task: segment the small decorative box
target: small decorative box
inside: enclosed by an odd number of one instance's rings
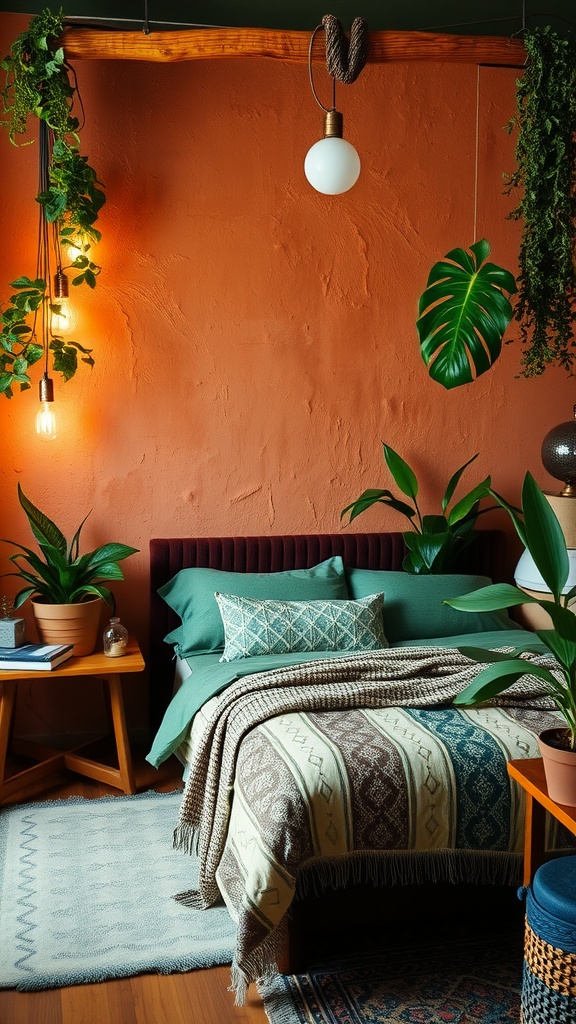
[[[25,620],[22,618],[0,618],[0,647],[11,647],[15,648],[21,646],[25,641]]]

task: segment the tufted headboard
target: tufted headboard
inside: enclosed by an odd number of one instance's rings
[[[152,731],[157,729],[172,695],[174,673],[171,648],[162,639],[180,623],[178,617],[158,595],[158,588],[171,579],[181,568],[206,567],[238,572],[270,572],[310,567],[334,555],[340,555],[349,567],[401,570],[405,550],[402,533],[343,533],[333,534],[244,537],[151,539],[150,544],[150,710]],[[505,536],[501,531],[477,531],[475,540],[463,555],[459,570],[489,576],[495,581],[501,581],[504,562]]]

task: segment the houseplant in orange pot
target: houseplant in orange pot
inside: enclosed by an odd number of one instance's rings
[[[103,600],[115,610],[115,600],[112,592],[101,581],[121,580],[125,577],[117,563],[139,550],[123,544],[109,543],[83,555],[79,553],[80,534],[87,517],[82,522],[69,544],[59,528],[27,498],[19,484],[18,495],[33,534],[39,545],[41,555],[15,541],[5,541],[21,549],[8,557],[18,571],[3,574],[21,579],[27,585],[14,597],[14,607],[18,608],[31,597],[37,627],[42,641],[48,643],[73,643],[75,656],[91,654],[96,646]]]
[[[536,650],[529,642],[512,652],[484,651],[474,648],[461,648],[462,652],[477,661],[491,663],[453,701],[459,705],[475,704],[495,697],[527,673],[542,679],[545,690],[563,717],[565,724],[541,733],[540,745],[550,797],[563,805],[576,806],[576,615],[568,606],[576,595],[576,587],[563,594],[569,571],[569,559],[564,535],[553,509],[531,475],[527,473],[523,485],[521,510],[516,510],[493,491],[494,496],[510,515],[522,542],[530,553],[550,592],[552,599],[535,597],[510,584],[496,584],[445,602],[452,607],[464,611],[483,611],[507,608],[524,604],[538,604],[550,617],[553,628],[535,630],[539,639],[548,649],[554,660],[549,667],[531,662],[528,667],[521,654]]]

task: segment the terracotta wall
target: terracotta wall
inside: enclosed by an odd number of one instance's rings
[[[547,429],[571,415],[575,389],[564,371],[550,369],[540,380],[519,379],[519,343],[511,343],[493,369],[471,386],[448,392],[429,379],[420,358],[415,325],[417,302],[432,264],[453,246],[471,244],[475,234],[490,239],[494,260],[516,272],[519,226],[506,218],[512,201],[503,195],[502,174],[513,167],[513,142],[503,129],[514,110],[516,71],[449,64],[368,65],[356,83],[337,91],[347,136],[361,152],[362,172],[357,187],[342,197],[323,197],[310,189],[301,170],[306,149],[320,137],[321,117],[309,90],[306,67],[269,60],[232,59],[161,66],[130,62],[78,62],[77,71],[87,118],[82,145],[106,185],[108,200],[100,219],[103,237],[97,256],[104,269],[95,292],[76,294],[80,339],[93,348],[96,365],[65,385],[56,384],[61,431],[56,442],[39,443],[33,433],[37,388],[8,401],[0,397],[2,535],[28,542],[27,528],[16,500],[16,483],[68,532],[93,508],[84,532],[86,548],[114,538],[141,549],[127,564],[127,581],[116,588],[120,615],[147,645],[147,545],[152,536],[338,531],[340,510],[368,486],[386,485],[380,440],[398,449],[419,472],[425,509],[431,512],[454,468],[479,451],[469,484],[491,472],[495,487],[514,500],[528,467],[545,487],[555,487],[540,464],[540,444]],[[36,226],[36,146],[15,150],[1,135],[0,280],[4,294],[14,276],[34,270]],[[31,732],[64,720],[64,698],[37,685],[19,714]],[[359,529],[402,529],[403,520],[381,508],[363,516]],[[0,17],[0,49],[3,53],[28,19],[3,13]],[[137,729],[145,719],[141,690],[131,686],[131,725]],[[474,183],[477,92],[479,153],[477,190]],[[503,514],[490,525],[509,526]],[[511,537],[511,566],[518,553]]]

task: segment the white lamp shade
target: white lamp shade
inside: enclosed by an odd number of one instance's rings
[[[360,172],[360,159],[354,147],[344,139],[336,136],[330,136],[322,139],[313,145],[306,155],[304,166],[306,178],[315,190],[324,194],[332,195],[342,193],[350,189],[358,179]]]
[[[537,568],[529,551],[525,549],[516,567],[514,576],[516,585],[522,589],[542,593],[549,593],[549,589]],[[576,585],[576,549],[568,549],[569,565],[569,573],[567,582],[562,592],[566,593]]]

